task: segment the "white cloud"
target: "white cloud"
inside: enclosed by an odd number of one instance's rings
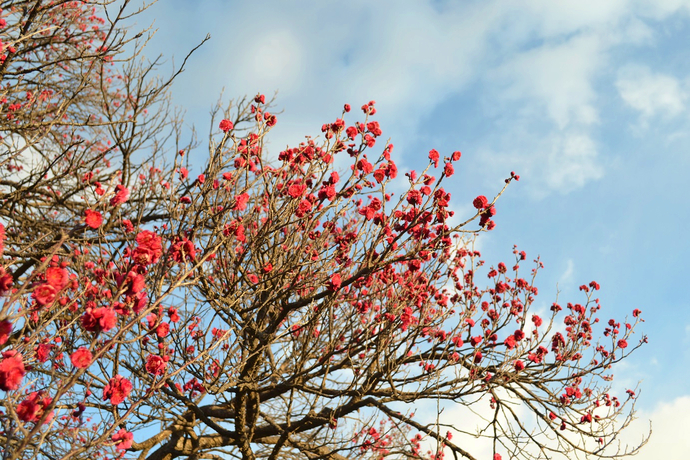
[[[685,10],[686,13],[690,8],[690,1],[686,0],[643,0],[638,3],[639,13],[657,20],[661,20],[673,14],[676,14],[680,11]]]
[[[505,130],[497,130],[478,142],[488,150],[508,151],[502,147],[509,144],[514,169],[525,177],[536,171],[532,186],[537,197],[553,192],[567,193],[604,176],[604,161],[598,150],[593,130],[600,118],[598,79],[607,73],[615,46],[650,44],[655,37],[649,19],[661,20],[686,8],[688,1],[672,0],[528,0],[518,5],[508,0],[488,0],[484,2],[355,1],[335,3],[258,1],[233,3],[231,8],[219,0],[210,0],[201,4],[157,5],[151,12],[168,11],[160,25],[163,44],[184,50],[180,34],[199,36],[199,30],[210,31],[213,37],[183,76],[175,92],[181,105],[197,110],[210,106],[223,86],[227,87],[226,97],[278,91],[278,107],[285,110],[269,139],[272,150],[301,142],[305,134],[317,134],[322,123],[336,119],[344,102],[357,106],[375,98],[382,127],[398,146],[416,140],[420,123],[441,103],[466,91],[469,85],[481,81],[486,109],[509,119]],[[619,79],[624,101],[643,113],[673,115],[684,109],[684,93],[678,98],[681,88],[663,75],[650,74],[644,88],[632,86],[628,80]],[[482,110],[476,107],[459,107],[456,111]],[[395,149],[408,157],[405,161],[414,161],[411,153]]]
[[[686,460],[690,451],[690,436],[687,435],[687,431],[690,426],[690,396],[682,396],[671,401],[661,402],[651,411],[638,411],[636,420],[624,431],[622,438],[624,442],[631,444],[639,443],[648,432],[650,419],[652,426],[652,435],[648,443],[634,459],[639,460],[655,460],[659,459],[670,460]]]
[[[568,133],[553,138],[552,149],[546,152],[546,161],[544,167],[548,185],[551,189],[566,192],[582,187],[587,181],[603,178],[603,169],[597,161],[598,152],[594,142],[586,133]]]
[[[556,2],[545,0],[532,0],[527,3],[531,15],[540,19],[539,27],[544,36],[556,36],[584,30],[599,29],[610,29],[616,26],[630,14],[631,0],[609,0],[605,1],[595,0],[563,0]]]
[[[239,82],[245,87],[254,86],[269,88],[279,88],[284,91],[289,92],[298,86],[303,77],[304,65],[302,53],[304,48],[293,32],[287,29],[273,30],[267,33],[258,35],[255,40],[249,41],[247,46],[242,49],[241,61],[248,64],[245,72],[241,73],[244,81]]]
[[[626,104],[639,112],[645,118],[652,117],[658,115],[668,117],[676,116],[685,110],[685,102],[687,98],[687,92],[682,89],[678,79],[672,76],[652,72],[647,66],[629,65],[620,70],[616,82],[616,87],[621,97]]]
[[[597,112],[593,105],[596,95],[592,87],[592,77],[602,64],[601,39],[595,35],[589,34],[575,37],[563,43],[547,44],[520,54],[499,68],[500,78],[509,82],[504,97],[535,102],[544,106],[551,119],[562,129],[572,123],[588,125],[598,121]]]
[[[498,153],[493,149],[488,148],[482,151],[482,161],[489,163],[490,169],[502,174],[511,169],[525,178],[525,183],[535,198],[542,198],[551,192],[567,193],[582,187],[588,182],[602,178],[605,172],[599,154],[597,145],[585,129],[571,129],[544,135],[516,131],[512,131],[503,136],[506,140],[505,144],[511,146],[501,148],[505,153]]]

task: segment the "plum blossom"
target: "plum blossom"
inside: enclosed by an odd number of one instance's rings
[[[111,438],[115,445],[117,450],[124,451],[128,449],[132,446],[133,440],[133,434],[122,428],[118,432],[114,434]]]
[[[2,353],[3,358],[0,362],[0,390],[9,391],[18,389],[26,373],[21,354],[14,350],[10,350]]]
[[[111,404],[117,405],[125,401],[125,400],[130,394],[133,387],[132,383],[128,379],[118,374],[110,379],[109,383],[104,387],[103,394],[103,400],[110,400]]]
[[[130,193],[128,189],[124,186],[119,183],[116,187],[116,191],[114,197],[110,201],[110,205],[114,207],[122,204],[126,202],[129,198]]]
[[[85,347],[81,347],[71,354],[70,358],[72,363],[74,367],[82,369],[88,368],[91,364],[93,360],[93,356],[90,350]]]

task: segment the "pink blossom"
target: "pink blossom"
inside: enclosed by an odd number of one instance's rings
[[[434,165],[434,167],[438,167],[440,156],[438,151],[434,149],[432,149],[429,153],[429,159]]]
[[[88,310],[82,315],[81,320],[83,326],[87,331],[94,332],[107,332],[116,326],[117,322],[117,317],[115,312],[113,309],[106,307],[95,308],[97,309]]]
[[[481,195],[476,197],[473,201],[473,205],[476,209],[480,210],[486,208],[489,204],[488,200],[485,195]]]
[[[17,415],[19,419],[25,422],[37,422],[44,417],[45,410],[52,402],[52,398],[43,395],[43,392],[31,392],[28,397],[17,406]],[[53,412],[51,411],[44,420],[43,423],[48,423],[52,420]]]
[[[147,360],[145,367],[148,372],[153,375],[162,375],[165,371],[167,364],[164,359],[160,356],[156,355],[150,355]]]
[[[110,379],[109,383],[105,387],[103,393],[103,400],[110,400],[111,404],[117,405],[125,401],[125,400],[129,395],[133,387],[132,383],[124,377],[119,374]]]
[[[93,360],[93,356],[90,350],[85,347],[81,347],[73,353],[70,357],[72,364],[74,367],[83,369],[88,368],[91,364]]]
[[[130,192],[127,188],[120,184],[116,185],[116,191],[114,197],[110,201],[110,206],[116,206],[120,205],[124,203],[128,200]]]
[[[20,354],[15,350],[10,350],[2,353],[3,358],[0,362],[0,389],[7,391],[16,390],[20,385],[26,373],[21,354]]]
[[[342,283],[341,279],[341,275],[337,273],[336,273],[331,276],[330,282],[329,280],[328,287],[329,289],[334,291],[340,288]]]
[[[59,267],[51,267],[46,270],[45,277],[47,283],[54,287],[58,291],[62,289],[67,286],[69,279],[69,275],[66,269]]]
[[[4,321],[0,321],[0,345],[6,343],[13,329],[13,326],[11,322],[7,320],[2,320]]]
[[[43,306],[47,305],[52,304],[55,299],[57,292],[54,287],[47,283],[43,283],[36,287],[32,294],[32,298],[34,298],[39,305]]]
[[[85,218],[85,224],[93,229],[99,228],[102,224],[103,218],[100,212],[89,209],[84,210]]]
[[[162,338],[166,337],[169,333],[170,329],[170,324],[166,322],[162,322],[156,329],[156,335],[161,338]]]
[[[111,438],[115,445],[117,450],[124,451],[128,449],[132,446],[133,440],[133,434],[124,429],[121,429],[115,434]]]
[[[219,124],[219,129],[226,133],[231,130],[233,129],[233,124],[230,120],[226,119],[223,119]]]
[[[246,210],[248,202],[250,197],[246,192],[242,194],[235,197],[235,204],[234,209],[239,211],[243,211]]]
[[[148,230],[143,230],[137,235],[136,240],[138,245],[133,254],[133,258],[136,263],[146,266],[157,262],[160,258],[162,254],[162,247],[161,238],[153,232]]]
[[[11,274],[5,271],[4,267],[0,267],[0,296],[5,295],[11,288],[13,284],[13,278]]]

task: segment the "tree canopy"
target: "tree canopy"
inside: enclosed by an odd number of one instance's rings
[[[247,459],[478,458],[467,441],[479,436],[492,440],[494,459],[572,457],[611,458],[636,451],[640,446],[620,446],[617,437],[633,417],[635,390],[616,396],[611,390],[612,368],[647,340],[634,335],[641,311],[619,320],[605,318],[596,294],[600,287],[594,280],[580,287],[582,297],[537,314],[535,277],[543,265],[515,247],[510,263],[486,263],[472,245],[474,234],[493,230],[497,199],[519,177],[512,171],[492,196],[459,197],[476,211],[463,222],[454,216],[447,184],[462,154],[429,151],[425,171],[398,171],[393,145],[383,139],[373,100],[355,114],[347,103],[338,118],[321,126],[321,135],[279,152],[268,152],[264,141],[278,120],[264,94],[217,106],[207,144],[196,141],[170,103],[168,90],[180,68],[161,79],[158,62],[142,58],[148,31],[132,31],[123,26],[133,14],[129,1],[2,1],[0,73],[0,349],[0,449],[4,459],[35,458]],[[474,432],[444,420],[425,420],[416,413],[426,403],[478,415]],[[190,152],[205,161],[190,164]]]

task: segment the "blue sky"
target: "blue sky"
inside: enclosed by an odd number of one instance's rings
[[[618,386],[629,387],[642,380],[638,422],[626,439],[637,440],[651,418],[655,437],[638,459],[664,458],[670,460],[686,458],[690,441],[680,430],[690,425],[690,314],[686,262],[690,257],[690,244],[687,237],[690,155],[690,0],[531,0],[435,1],[425,0],[367,1],[199,1],[167,0],[155,5],[139,20],[141,25],[154,20],[158,33],[149,46],[148,57],[160,53],[178,63],[209,32],[213,38],[194,55],[173,89],[174,103],[187,110],[187,120],[203,135],[208,132],[209,111],[225,87],[225,99],[278,91],[276,107],[283,112],[268,140],[273,152],[320,133],[321,124],[337,119],[345,102],[357,107],[372,99],[377,101],[377,116],[385,135],[392,137],[400,169],[420,169],[432,147],[445,155],[457,149],[464,153],[451,189],[456,212],[468,213],[475,195],[494,196],[512,169],[522,176],[497,203],[496,230],[481,237],[478,243],[487,262],[510,261],[513,243],[532,256],[540,255],[546,267],[537,279],[542,303],[554,301],[558,285],[562,301],[582,301],[576,286],[596,279],[601,285],[603,316],[621,317],[640,307],[647,322],[642,327],[651,342],[616,371]]]

